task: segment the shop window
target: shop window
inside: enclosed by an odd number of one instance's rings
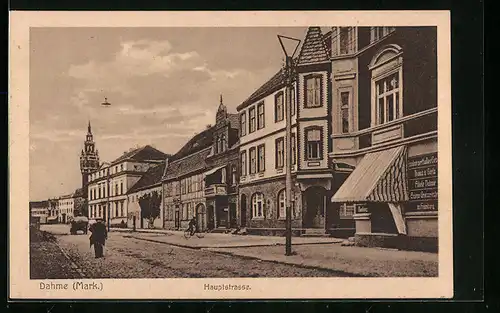
[[[255,193],[252,197],[252,217],[255,218],[263,218],[264,216],[264,197],[262,193]]]
[[[284,189],[280,191],[278,195],[278,218],[282,219],[286,218],[286,193],[285,189]]]
[[[306,77],[305,86],[306,87],[305,94],[305,107],[309,108],[322,107],[321,99],[322,83],[322,79],[321,75],[314,75]]]
[[[306,130],[305,134],[306,138],[306,160],[315,160],[322,159],[323,155],[322,151],[323,149],[322,132],[321,128],[311,128]]]
[[[257,120],[257,129],[261,129],[265,127],[265,123],[264,106],[264,102],[262,102],[257,105],[258,122]]]
[[[255,107],[253,107],[249,109],[249,133],[251,133],[255,132],[256,128],[256,122]]]
[[[284,99],[283,92],[278,92],[275,97],[275,122],[278,122],[283,120],[284,118]]]
[[[350,204],[344,203],[345,204],[341,204],[339,214],[341,218],[344,217],[352,217],[354,214],[355,210],[355,206],[354,204]]]
[[[281,138],[277,138],[275,142],[275,168],[283,168],[284,166],[284,139],[282,136]]]

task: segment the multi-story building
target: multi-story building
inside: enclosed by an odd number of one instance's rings
[[[74,215],[74,201],[73,194],[67,194],[69,195],[64,195],[58,198],[58,205],[59,209],[58,216],[58,222],[60,223],[64,223],[64,224],[68,223],[73,219]]]
[[[184,229],[188,227],[189,220],[196,214],[198,225],[198,229],[202,230],[208,227],[213,227],[213,220],[214,212],[208,212],[204,190],[205,190],[205,173],[209,168],[207,164],[207,158],[211,151],[213,134],[215,129],[214,125],[209,127],[189,140],[171,159],[167,164],[162,179],[164,215],[164,227],[168,229]]]
[[[330,76],[331,72],[330,49],[331,32],[323,35],[319,27],[309,27],[298,57],[293,62],[297,73],[293,77],[293,87],[291,91],[291,109],[292,197],[292,227],[296,235],[305,232],[316,232],[325,233],[332,226],[339,228],[338,218],[330,217],[327,222],[327,213],[332,211],[332,205],[328,198],[332,196],[332,174],[328,157],[331,147],[328,137],[332,130],[331,109]],[[247,227],[249,233],[282,234],[285,230],[285,162],[287,152],[284,148],[286,123],[284,94],[285,73],[281,70],[237,107],[240,117],[240,161],[241,165],[239,193],[240,197],[241,225]]]
[[[47,218],[49,214],[49,202],[46,200],[42,201],[30,201],[29,205],[30,211],[30,217],[35,220],[39,223],[42,224],[46,224],[47,222]]]
[[[128,221],[127,226],[130,228],[152,228],[151,226],[155,228],[163,228],[164,219],[162,184],[161,180],[165,169],[166,161],[156,165],[152,165],[142,177],[132,186],[127,193],[127,201]],[[149,220],[141,215],[140,198],[148,194],[152,196],[155,191],[161,200],[159,207],[160,212],[158,218],[155,219],[153,224],[154,225],[149,225]],[[146,201],[143,205],[149,205]]]
[[[209,227],[218,228],[236,228],[239,223],[237,206],[238,205],[239,151],[238,147],[239,119],[239,114],[231,114],[227,112],[227,108],[223,103],[221,95],[220,103],[217,112],[212,138],[212,149],[206,158],[207,168],[209,170],[204,173],[205,186],[204,191],[206,201],[208,216],[208,223]]]
[[[331,46],[332,79],[331,83],[333,104],[331,118],[332,130],[331,137],[332,148],[328,153],[333,160],[334,181],[338,189],[332,199],[336,209],[345,215],[355,215],[356,241],[361,245],[378,245],[396,247],[404,246],[413,249],[437,249],[438,228],[437,221],[437,165],[438,161],[437,136],[437,116],[438,108],[437,85],[437,59],[436,48],[437,36],[435,27],[333,27]]]
[[[54,224],[59,222],[59,202],[57,198],[51,199],[49,197],[48,202],[48,207],[49,209],[47,219],[47,223]]]
[[[127,192],[148,170],[151,166],[159,164],[170,156],[148,145],[131,150],[109,163],[102,163],[98,170],[90,173],[88,180],[88,192],[89,218],[93,219],[97,218],[102,219],[106,222],[110,221],[111,225],[117,225],[127,223],[128,216],[127,211]],[[109,220],[108,217],[108,209],[109,211]]]

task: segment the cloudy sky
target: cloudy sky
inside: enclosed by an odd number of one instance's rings
[[[275,35],[280,34],[304,39],[307,28],[255,28],[32,28],[30,35],[30,200],[39,200],[72,192],[81,185],[79,157],[90,119],[101,161],[110,161],[132,147],[150,144],[167,153],[175,153],[189,138],[209,124],[213,124],[221,93],[229,111],[235,112],[235,108],[280,68],[283,54]],[[105,96],[113,104],[109,107],[100,106]]]

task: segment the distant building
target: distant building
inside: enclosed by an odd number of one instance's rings
[[[55,199],[48,199],[49,208],[49,212],[47,218],[47,223],[54,224],[59,223],[59,202],[57,198],[53,198]]]
[[[142,177],[132,186],[127,193],[127,210],[128,214],[127,225],[130,228],[151,228],[148,219],[144,218],[141,219],[141,213],[140,198],[147,194],[151,195],[155,192],[157,193],[162,201],[159,206],[160,212],[159,217],[154,220],[154,228],[162,228],[164,225],[164,217],[162,188],[162,184],[161,180],[165,169],[166,161],[159,164],[152,165]]]
[[[32,219],[36,220],[41,224],[46,224],[47,222],[47,218],[49,214],[49,202],[46,200],[42,201],[30,201],[29,206],[30,211],[30,215]]]
[[[74,215],[74,201],[73,194],[67,194],[69,195],[64,195],[58,198],[58,205],[59,209],[57,217],[59,223],[64,223],[64,224],[68,223],[73,219]]]
[[[99,156],[98,151],[95,146],[90,122],[89,120],[88,127],[88,131],[84,143],[84,147],[81,152],[80,159],[80,168],[82,179],[81,187],[83,190],[83,194],[85,198],[88,193],[87,189],[89,174],[95,171],[99,168]]]
[[[87,214],[87,207],[86,203],[87,199],[86,195],[84,193],[83,188],[77,188],[73,194],[74,212],[74,216],[86,216]]]
[[[88,194],[89,218],[93,219],[98,218],[108,221],[108,209],[110,216],[111,225],[119,225],[122,221],[126,223],[128,218],[127,209],[127,193],[129,189],[137,183],[150,167],[164,162],[168,155],[148,145],[130,150],[110,163],[110,165],[102,164],[99,169],[89,174]]]

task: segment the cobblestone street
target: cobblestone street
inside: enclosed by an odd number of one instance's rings
[[[230,277],[319,277],[346,276],[346,274],[325,270],[311,269],[288,265],[250,259],[242,257],[226,255],[204,250],[184,248],[161,243],[150,242],[129,237],[119,232],[111,232],[105,248],[105,257],[101,259],[95,259],[87,235],[68,235],[69,226],[64,225],[50,226],[50,232],[56,234],[58,244],[78,267],[86,278],[163,278]]]

